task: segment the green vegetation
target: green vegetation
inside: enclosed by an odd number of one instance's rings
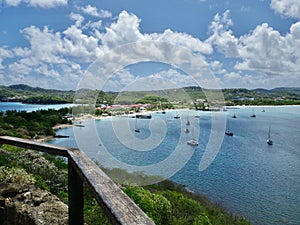
[[[71,112],[71,109],[67,108],[62,108],[64,109],[56,110],[50,109],[46,110],[42,110],[31,112],[11,110],[12,111],[0,112],[0,135],[5,135],[18,137],[25,138],[38,138],[41,136],[50,135],[54,135],[54,131],[53,131],[52,127],[57,124],[63,124],[72,123],[68,119],[63,116]]]
[[[137,203],[156,224],[161,225],[180,225],[191,224],[195,225],[212,224],[219,224],[244,225],[251,224],[242,217],[234,216],[226,212],[220,207],[211,203],[203,196],[191,193],[185,190],[183,186],[174,183],[167,180],[160,183],[143,187],[126,185],[122,187],[125,193]],[[67,165],[64,159],[46,154],[41,154],[37,152],[14,147],[6,145],[3,145],[0,151],[0,182],[10,182],[26,184],[34,184],[38,187],[49,191],[56,195],[67,204],[68,199],[67,184]],[[110,224],[99,205],[88,189],[84,186],[84,215],[85,223],[91,225]],[[122,170],[122,174],[127,174],[126,177],[131,175]]]
[[[233,224],[242,225],[251,224],[244,218],[230,214],[220,207],[210,202],[204,197],[200,195],[190,193],[181,186],[168,181],[165,181],[158,184],[142,187],[126,185],[122,187],[125,193],[137,203],[156,224],[172,225],[195,224]],[[5,145],[2,145],[3,150],[0,149],[0,182],[34,183],[38,187],[47,190],[58,196],[63,201],[67,203],[68,199],[67,184],[67,165],[64,159],[57,157],[32,151]],[[58,123],[69,123],[63,116],[69,114],[71,109],[65,108],[60,110],[43,110],[29,113],[25,112],[9,111],[5,113],[0,113],[0,135],[8,135],[26,138],[30,138],[42,135],[53,135],[52,127]],[[84,215],[86,224],[110,224],[95,199],[86,187],[84,189]],[[112,173],[108,170],[105,170],[107,174],[113,174],[112,179],[120,180],[120,176],[128,181],[132,175],[118,169],[114,169]],[[161,97],[151,95],[141,99],[146,102],[150,101],[154,103],[168,101]],[[133,174],[134,178],[143,179],[144,174]]]
[[[261,89],[250,90],[246,89],[238,88],[240,89],[224,89],[223,92],[227,105],[296,105],[300,104],[300,88],[276,88],[271,90]]]
[[[44,104],[61,104],[70,102],[60,97],[47,95],[39,95],[37,96],[32,96],[27,98],[23,100],[23,103]]]
[[[170,223],[162,223],[164,224],[173,224],[177,225],[190,224],[196,225],[209,224],[236,224],[243,225],[250,224],[244,217],[234,216],[225,211],[223,208],[208,201],[204,196],[197,194],[189,192],[181,185],[178,185],[168,180],[162,181],[164,182],[144,187],[153,193],[158,194],[166,198],[170,203],[172,207],[171,217],[168,222]]]
[[[11,168],[4,166],[0,166],[0,183],[15,183],[19,184],[26,185],[34,184],[35,181],[33,176],[27,173],[24,169],[16,168]]]
[[[49,89],[45,89],[36,87],[32,87],[25,85],[21,84],[19,85],[12,85],[7,87],[5,86],[0,86],[0,101],[14,101],[28,103],[41,103],[45,104],[62,103],[72,103],[73,101],[75,91],[65,91]]]
[[[212,99],[219,100],[218,95],[221,91],[217,90],[213,90],[203,89],[199,87],[189,87],[173,89],[150,91],[125,91],[120,93],[116,92],[107,92],[96,90],[90,90],[84,89],[76,91],[66,91],[38,88],[39,87],[34,88],[26,85],[13,85],[11,86],[0,86],[0,101],[15,101],[27,103],[52,104],[61,103],[74,103],[72,102],[96,105],[105,104],[109,105],[114,104],[126,104],[143,103],[158,104],[159,102],[164,104],[171,103],[175,105],[185,105],[191,101],[200,100]],[[277,105],[300,104],[300,88],[277,88],[269,90],[263,89],[258,89],[250,90],[243,88],[237,88],[233,89],[221,89],[226,105],[244,105]]]
[[[172,223],[173,218],[172,213],[172,206],[170,202],[162,195],[157,193],[152,193],[149,191],[141,187],[129,187],[131,186],[124,188],[124,192],[134,201],[135,201],[140,208],[147,213],[147,215],[158,225],[162,225],[173,224],[175,223]]]

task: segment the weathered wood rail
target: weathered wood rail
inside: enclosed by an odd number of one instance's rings
[[[86,184],[112,224],[125,225],[154,225],[154,223],[119,187],[88,157],[79,149],[71,149],[64,147],[17,138],[6,136],[0,136],[0,147],[4,144],[15,146],[61,156],[68,158],[68,181],[69,203],[69,225],[84,225],[83,210],[83,183]]]

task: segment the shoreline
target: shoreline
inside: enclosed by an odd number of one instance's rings
[[[162,111],[160,110],[156,110],[154,111],[144,111],[136,113],[119,115],[109,116],[104,116],[86,115],[78,117],[75,117],[75,119],[72,119],[72,124],[58,124],[52,127],[54,131],[67,128],[74,127],[75,124],[82,121],[103,120],[101,119],[106,120],[116,118],[128,117],[135,116],[138,114],[143,114],[141,115],[159,113]],[[288,107],[300,107],[300,105],[235,105],[237,106],[234,106],[224,107],[229,110],[233,109],[248,108],[257,108]],[[191,109],[187,108],[184,108],[180,109],[167,109],[163,111],[167,112],[178,111],[189,110],[193,110],[203,112],[208,112],[212,113],[214,111],[208,111]],[[32,139],[32,140],[40,142],[46,142],[56,138],[53,136],[43,136],[43,137],[36,139]],[[221,110],[217,112],[222,112],[222,110]]]
[[[54,131],[67,128],[73,127],[73,124],[58,124],[52,127],[52,128]],[[46,142],[54,139],[57,137],[52,136],[48,135],[50,136],[43,136],[39,138],[35,139],[31,139],[38,142]]]
[[[55,131],[56,130],[72,127],[74,125],[72,124],[58,124],[54,126],[51,128]]]
[[[300,105],[236,105],[234,106],[226,106],[226,108],[230,109],[230,108],[234,109],[232,108],[238,107],[242,108],[253,107],[261,107],[259,108],[263,107],[267,108],[268,107],[300,107]]]

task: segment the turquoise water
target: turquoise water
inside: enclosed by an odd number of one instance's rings
[[[213,201],[221,205],[231,212],[243,215],[253,223],[258,225],[281,224],[300,224],[300,106],[287,106],[285,107],[265,107],[263,113],[261,107],[257,107],[253,110],[257,118],[251,118],[252,109],[247,107],[234,110],[238,118],[232,119],[233,110],[231,109],[226,112],[214,112],[216,113],[189,111],[188,115],[194,125],[200,128],[199,137],[199,145],[194,149],[183,148],[182,152],[192,150],[191,156],[187,162],[171,179],[186,186],[189,190],[203,194]],[[71,135],[69,139],[58,139],[51,141],[51,143],[73,147],[79,146],[75,140],[74,133],[84,141],[82,148],[91,158],[99,161],[103,160],[102,148],[105,146],[113,157],[128,164],[136,166],[146,166],[161,162],[170,155],[179,144],[179,138],[182,134],[182,125],[187,117],[187,112],[181,112],[183,116],[178,120],[174,119],[175,112],[168,111],[165,115],[154,113],[151,120],[137,120],[141,133],[134,133],[135,119],[129,118],[117,118],[113,120],[126,120],[133,136],[146,142],[151,137],[151,130],[166,128],[166,133],[162,141],[150,151],[144,152],[130,149],[126,144],[115,136],[116,130],[120,129],[120,126],[112,126],[112,120],[106,119],[95,121],[81,121],[84,126],[58,130],[59,134]],[[227,128],[233,132],[235,136],[224,136],[219,152],[208,168],[203,171],[199,171],[199,163],[205,151],[211,133],[212,119],[214,115],[227,117]],[[274,143],[271,147],[266,142],[269,126],[271,126],[271,136]],[[164,125],[150,123],[154,119],[160,119]],[[98,138],[94,138],[95,132],[91,127],[95,127]],[[194,115],[200,115],[200,119],[195,119]],[[170,167],[175,165],[165,165],[165,168]]]
[[[4,112],[8,110],[26,111],[28,112],[35,111],[43,109],[58,109],[66,107],[71,107],[74,105],[72,104],[53,104],[49,105],[41,104],[25,104],[18,102],[0,102],[0,111]]]

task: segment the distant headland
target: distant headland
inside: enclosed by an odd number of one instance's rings
[[[216,90],[203,89],[199,87],[190,87],[162,90],[144,91],[128,91],[120,93],[118,92],[105,92],[101,90],[80,90],[80,92],[86,96],[97,96],[95,104],[99,106],[104,105],[142,103],[157,104],[164,104],[171,103],[172,105],[183,106],[194,104],[195,108],[200,108],[206,105],[207,99],[207,95],[222,91],[224,98],[223,103],[216,103],[228,106],[239,105],[300,105],[300,87],[281,87],[268,90],[260,88],[257,89],[235,88]],[[77,92],[73,90],[66,90],[46,89],[38,87],[33,87],[19,83],[18,85],[0,86],[0,101],[5,102],[18,102],[36,104],[54,104],[73,103],[75,95]],[[78,102],[82,104],[86,102]]]

